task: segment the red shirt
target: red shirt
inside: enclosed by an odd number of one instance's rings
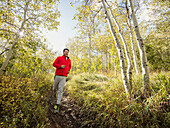
[[[54,61],[53,66],[56,67],[55,75],[63,76],[67,76],[67,75],[69,72],[71,68],[71,59],[70,61],[69,56],[67,60],[66,59],[65,55],[61,56],[57,57],[58,58]],[[65,68],[64,69],[60,67],[62,66],[60,65],[65,65]]]

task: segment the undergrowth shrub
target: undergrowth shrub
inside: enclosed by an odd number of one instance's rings
[[[76,101],[79,106],[80,110],[84,113],[84,117],[86,117],[90,120],[84,124],[88,127],[108,128],[119,127],[123,128],[126,127],[133,128],[140,127],[138,128],[148,127],[146,128],[155,127],[169,127],[169,115],[170,117],[169,110],[169,79],[167,73],[160,74],[152,74],[150,78],[150,83],[152,90],[152,96],[144,100],[140,100],[140,96],[142,88],[142,77],[136,76],[133,77],[133,96],[132,100],[127,100],[123,85],[121,75],[116,78],[110,78],[102,75],[92,74],[91,75],[85,74],[81,74],[73,76],[71,80],[68,83],[66,88],[72,98]]]
[[[1,96],[0,103],[1,124],[1,127],[6,127],[4,128],[13,127],[24,127],[22,128],[30,127],[34,127],[38,128],[39,127],[43,127],[44,124],[47,119],[47,101],[49,94],[48,94],[51,88],[52,83],[50,79],[45,76],[41,75],[36,75],[35,77],[29,78],[20,78],[12,76],[5,76],[1,79],[0,84],[0,98]]]

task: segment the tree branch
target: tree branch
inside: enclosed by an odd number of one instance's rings
[[[28,20],[26,18],[28,7],[30,0],[28,0],[25,6],[24,11],[24,19],[19,30],[20,32],[22,30],[24,26],[26,21]]]
[[[137,7],[135,11],[135,15],[136,13],[140,8],[140,5],[138,1],[137,3]]]
[[[3,52],[0,53],[0,56],[4,53],[10,49],[6,48]]]
[[[4,29],[0,29],[0,31],[4,31],[9,32],[16,34],[16,32],[10,30]]]
[[[16,25],[6,21],[3,21],[3,22],[8,24],[15,28],[18,28],[18,26],[16,26]]]

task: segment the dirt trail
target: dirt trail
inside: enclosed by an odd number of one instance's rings
[[[50,98],[48,102],[49,102],[48,116],[49,120],[46,124],[46,128],[87,128],[86,121],[85,117],[83,117],[83,113],[81,113],[78,107],[70,97],[69,99],[69,94],[65,91],[64,90],[63,97],[61,103],[61,105],[59,113],[54,113],[54,110],[53,106],[55,105],[56,101],[51,98]]]

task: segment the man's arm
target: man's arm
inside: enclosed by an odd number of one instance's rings
[[[59,64],[60,58],[58,56],[57,59],[54,61],[53,66],[57,68],[61,68],[61,64]]]

